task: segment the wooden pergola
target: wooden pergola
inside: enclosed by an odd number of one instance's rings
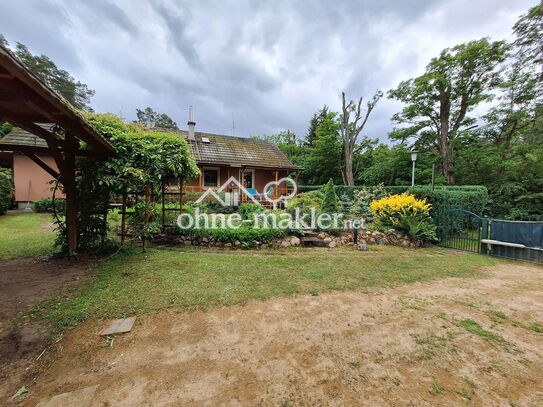
[[[69,255],[74,255],[77,247],[77,202],[75,178],[75,156],[92,157],[96,159],[104,158],[113,153],[115,149],[63,99],[56,94],[22,64],[15,57],[7,48],[0,46],[0,121],[8,122],[29,132],[45,140],[47,147],[9,144],[3,144],[0,138],[0,150],[23,153],[62,184],[66,200],[66,221]],[[40,153],[49,155],[54,158],[58,171],[52,168],[39,158]],[[87,144],[90,149],[80,150],[80,141]]]

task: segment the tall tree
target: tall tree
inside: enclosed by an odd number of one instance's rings
[[[393,131],[389,136],[393,139],[405,140],[413,136],[419,143],[428,146],[442,158],[444,174],[449,184],[455,184],[454,159],[455,141],[460,133],[474,124],[474,119],[467,115],[482,102],[492,99],[491,87],[497,75],[498,65],[504,61],[508,47],[504,41],[490,42],[487,37],[443,50],[439,57],[435,58],[427,65],[425,74],[416,78],[401,82],[397,88],[389,91],[389,97],[408,104],[403,110],[392,117],[394,121],[408,126]]]
[[[340,133],[340,125],[337,118],[338,114],[330,111],[317,127],[316,132],[316,138],[312,147],[308,149],[307,155],[304,164],[304,171],[302,174],[302,181],[310,185],[319,185],[327,182],[330,178],[336,183],[340,183],[342,179],[343,158],[342,153],[342,145]]]
[[[312,147],[317,137],[316,132],[318,126],[326,117],[329,111],[328,107],[325,104],[324,107],[315,113],[313,115],[310,121],[309,127],[306,136],[306,146]]]
[[[16,42],[14,52],[17,58],[32,72],[54,91],[61,96],[68,102],[77,109],[88,111],[92,111],[90,103],[91,99],[94,95],[96,91],[89,89],[87,85],[74,79],[66,70],[61,69],[48,57],[44,55],[33,55],[23,43]],[[0,44],[6,47],[10,46],[5,37],[0,36]]]
[[[543,0],[540,3],[529,10],[527,14],[523,15],[514,26],[513,29],[516,39],[513,44],[515,48],[515,63],[514,69],[518,76],[522,78],[525,89],[527,96],[532,96],[530,110],[532,114],[532,127],[529,133],[532,137],[536,137],[543,132]]]
[[[532,66],[535,76],[540,80],[540,87],[543,87],[543,0],[540,3],[529,10],[528,13],[522,16],[513,27],[513,31],[516,36],[514,44],[517,50],[517,56],[520,61]]]
[[[354,185],[353,162],[353,158],[354,154],[370,144],[370,140],[364,139],[359,145],[357,142],[360,134],[367,122],[372,111],[383,94],[381,91],[377,91],[370,101],[368,101],[364,110],[362,107],[363,98],[361,96],[357,104],[352,100],[346,102],[345,92],[342,92],[342,114],[340,118],[341,128],[341,136],[343,144],[344,163],[343,176],[343,181],[345,185]]]
[[[146,107],[144,110],[136,109],[137,120],[135,122],[143,125],[147,127],[152,127],[161,128],[165,129],[178,130],[178,127],[175,121],[172,120],[167,114],[163,113],[158,113],[150,107]]]

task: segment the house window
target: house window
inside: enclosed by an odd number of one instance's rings
[[[243,179],[244,177],[244,182],[243,184],[245,188],[254,188],[254,171],[252,170],[247,170],[244,172]]]
[[[218,168],[204,168],[203,171],[203,186],[210,186],[217,187],[219,182],[219,172]]]

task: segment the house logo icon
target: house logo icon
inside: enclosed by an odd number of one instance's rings
[[[219,203],[224,206],[232,206],[232,199],[223,199],[220,194],[224,192],[225,193],[224,197],[226,198],[228,193],[227,191],[232,188],[236,188],[244,194],[253,203],[261,205],[263,200],[265,200],[272,203],[274,210],[277,209],[280,202],[286,202],[297,194],[297,184],[292,178],[288,177],[281,178],[277,181],[270,181],[264,188],[264,193],[254,195],[254,192],[250,191],[233,176],[232,175],[219,189],[207,189],[196,201],[196,203],[200,203],[212,196]],[[281,185],[281,184],[292,185],[292,189],[288,191],[288,194],[276,194],[277,198],[273,199],[273,191]]]

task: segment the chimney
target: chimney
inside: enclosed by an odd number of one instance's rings
[[[189,120],[187,124],[188,124],[188,136],[189,140],[193,140],[195,135],[195,124],[196,124],[193,119],[193,107],[191,106],[189,106]]]

